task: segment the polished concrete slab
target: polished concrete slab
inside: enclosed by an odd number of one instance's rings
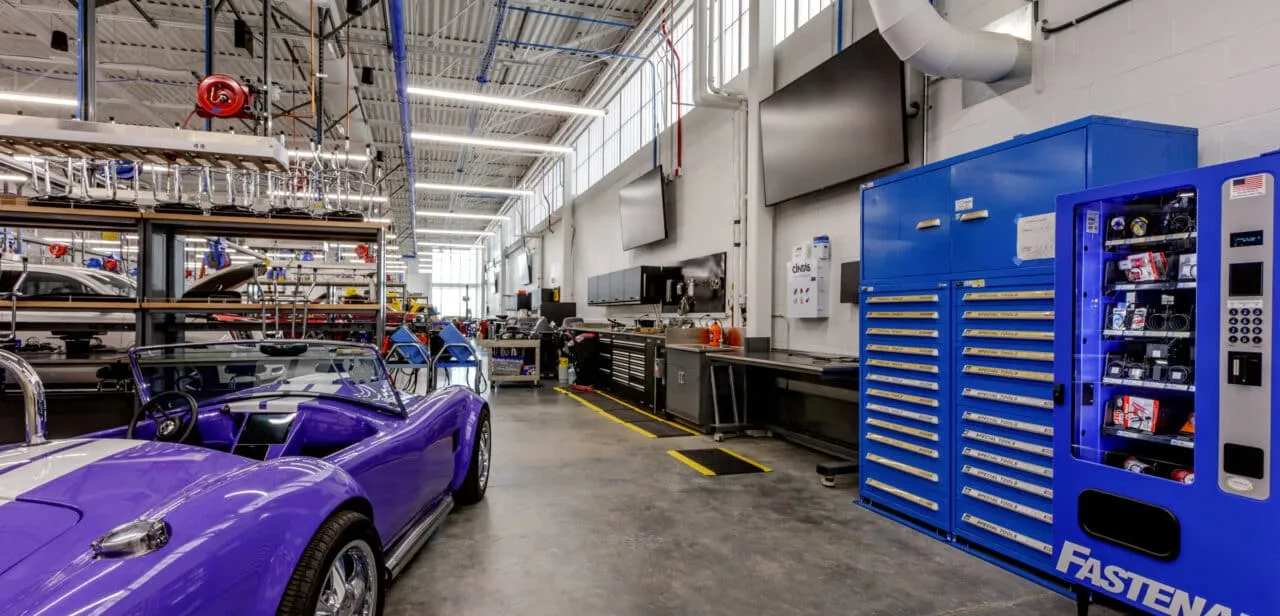
[[[835,489],[820,487],[813,465],[825,458],[793,445],[770,439],[730,439],[724,445],[772,468],[774,472],[706,478],[667,454],[665,450],[715,446],[707,437],[648,439],[552,391],[508,388],[491,395],[495,438],[494,472],[485,501],[456,511],[388,593],[388,615],[492,616],[510,614],[529,616],[581,614],[616,616],[699,615],[999,616],[1076,614],[1071,600],[854,505],[856,482],[848,477]]]

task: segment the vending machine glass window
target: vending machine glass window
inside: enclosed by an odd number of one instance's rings
[[[1194,360],[1197,280],[1197,193],[1192,187],[1090,203],[1076,210],[1075,231],[1076,242],[1075,285],[1073,384],[1075,389],[1072,451],[1076,458],[1187,484],[1193,483],[1195,364]],[[1227,334],[1233,338],[1253,335],[1252,318],[1235,317]]]

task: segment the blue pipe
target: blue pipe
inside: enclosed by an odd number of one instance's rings
[[[416,258],[417,243],[416,228],[416,177],[412,136],[411,116],[407,90],[408,84],[406,43],[404,17],[404,0],[388,0],[387,8],[389,12],[398,104],[399,105],[403,144],[405,153],[405,170],[407,178],[408,210],[409,224],[411,235],[410,246],[404,253],[404,258]]]
[[[483,85],[489,82],[488,74],[491,69],[497,46],[499,42],[504,24],[507,10],[507,0],[496,0],[495,4],[497,12],[489,43],[484,54],[482,61],[480,74],[476,78],[477,82]]]
[[[836,52],[838,53],[844,49],[843,36],[843,25],[844,19],[843,15],[844,11],[844,4],[843,0],[836,0],[836,14],[837,26],[836,43],[837,47]]]
[[[632,54],[626,54],[609,51],[588,49],[502,39],[497,41],[497,44],[529,47],[531,48],[606,57],[612,57],[643,62],[647,63],[650,69],[654,95],[656,100],[658,86],[656,66],[652,59]],[[652,116],[654,127],[654,137],[652,141],[652,156],[654,169],[658,167],[658,137],[662,129],[658,121],[657,112],[657,106],[656,101],[652,108]]]

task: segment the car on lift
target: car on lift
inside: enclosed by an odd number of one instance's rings
[[[335,342],[276,340],[136,347],[129,355],[141,406],[127,426],[66,440],[45,440],[43,386],[33,369],[18,355],[0,350],[0,367],[23,388],[27,443],[0,447],[0,601],[6,614],[380,614],[387,588],[457,504],[472,504],[484,498],[490,475],[492,436],[488,404],[472,390],[454,386],[418,396],[394,388],[381,357],[371,346]]]

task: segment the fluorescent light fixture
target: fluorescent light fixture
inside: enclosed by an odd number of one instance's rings
[[[31,95],[12,92],[0,92],[0,101],[23,102],[28,103],[54,105],[72,107],[79,105],[75,98],[55,97],[51,96]]]
[[[480,236],[493,236],[494,232],[484,231],[456,230],[439,229],[419,229],[416,231],[420,234],[439,234],[443,235]]]
[[[376,195],[350,195],[340,196],[336,194],[326,194],[325,198],[332,200],[351,201],[365,202],[384,203],[388,201],[388,197]],[[272,191],[268,195],[278,197],[286,197],[291,196],[301,198],[313,198],[316,196],[312,193],[293,193],[281,191]]]
[[[324,151],[319,153],[320,158],[324,160],[348,160],[352,162],[368,162],[369,156],[362,154],[346,154],[329,151]],[[313,152],[305,150],[290,150],[288,155],[294,158],[312,158]]]
[[[448,218],[478,220],[508,220],[507,216],[483,214],[455,213],[451,212],[436,212],[419,210],[416,215],[420,217],[439,218]]]
[[[542,143],[488,139],[449,135],[418,133],[412,133],[411,138],[416,141],[420,141],[461,145],[470,145],[485,148],[521,150],[534,152],[551,153],[570,153],[574,149],[569,147]]]
[[[379,223],[384,224],[391,224],[392,220],[389,218],[368,218],[365,222]]]
[[[573,115],[583,115],[597,117],[602,117],[606,112],[602,109],[571,105],[542,102],[519,98],[493,96],[427,88],[415,87],[408,87],[407,92],[414,95],[498,106],[503,106]]]
[[[419,189],[436,191],[500,195],[515,196],[533,196],[533,191],[529,190],[495,187],[475,186],[416,182],[415,187]]]
[[[467,244],[445,243],[425,242],[420,242],[416,245],[421,248],[450,248],[473,249],[479,249],[484,247],[482,246]]]
[[[16,183],[25,182],[29,180],[29,176],[22,175],[16,174],[0,174],[0,182],[11,182]]]

